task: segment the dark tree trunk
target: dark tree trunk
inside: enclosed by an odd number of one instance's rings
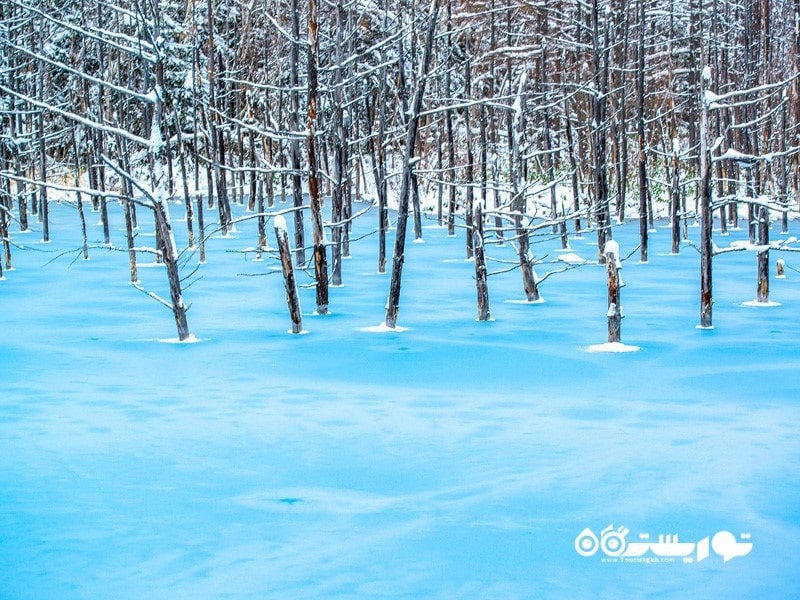
[[[700,323],[700,328],[712,328],[712,307],[713,303],[712,284],[712,233],[713,215],[711,207],[712,197],[712,170],[710,150],[708,145],[709,121],[709,106],[705,96],[710,86],[710,70],[704,69],[701,79],[700,100],[701,111],[700,128],[700,217],[701,235],[700,242],[701,264]]]
[[[291,333],[298,334],[303,332],[301,308],[289,245],[288,233],[285,219],[280,215],[274,219],[275,232],[282,268],[288,308],[292,322],[292,328]]]
[[[182,134],[180,123],[177,114],[175,114],[175,125],[178,143],[179,161],[179,166],[181,173],[182,188],[184,199],[184,203],[187,231],[187,241],[190,248],[195,248],[194,228],[193,224],[194,218],[191,195],[189,191],[188,175],[186,165],[186,149]]]
[[[478,321],[487,321],[491,319],[489,302],[488,279],[488,274],[484,249],[483,230],[483,215],[482,202],[479,202],[475,207],[473,218],[473,223],[472,232],[475,261],[476,286],[477,290]]]
[[[603,39],[601,36],[599,0],[593,0],[592,9],[592,35],[594,70],[594,90],[592,96],[593,122],[592,126],[594,153],[594,186],[595,218],[597,227],[599,262],[603,263],[606,259],[602,252],[607,240],[611,239],[608,180],[607,175],[607,144],[606,137],[607,117],[608,65],[610,48],[609,39],[609,27],[606,19],[603,24]]]
[[[552,232],[560,235],[562,249],[567,249],[569,245],[567,233],[566,220],[560,217],[557,199],[555,169],[551,139],[549,110],[547,106],[548,102],[547,89],[548,82],[547,77],[546,45],[542,41],[541,52],[541,75],[542,101],[546,107],[542,112],[543,126],[544,160],[550,187],[550,199],[551,217],[553,221]]]
[[[76,201],[81,225],[83,260],[89,260],[87,228],[84,209],[82,195],[79,190],[76,194]],[[76,188],[80,188],[80,152],[77,131],[77,126],[73,126],[72,135],[73,139],[74,159],[73,167],[74,169],[74,184]]]
[[[392,271],[386,314],[385,325],[390,328],[396,328],[399,305],[406,232],[412,171],[415,162],[414,158],[421,108],[427,80],[426,76],[430,65],[437,22],[440,0],[432,0],[428,16],[428,28],[422,61],[407,125],[403,174],[399,200],[398,217]]]
[[[576,235],[581,235],[581,227],[580,209],[581,211],[579,180],[578,177],[578,167],[575,150],[575,145],[569,110],[569,102],[565,96],[563,103],[564,105],[565,131],[567,140],[567,149],[570,168],[570,180],[573,199],[573,210],[575,214],[574,222]]]
[[[522,276],[523,288],[527,301],[532,302],[540,300],[538,285],[533,268],[533,258],[530,249],[529,233],[525,224],[526,201],[525,196],[525,180],[520,148],[520,141],[523,126],[522,113],[522,98],[525,88],[525,79],[524,74],[520,83],[514,114],[509,113],[509,117],[512,121],[508,128],[509,138],[510,173],[512,193],[511,209],[513,213],[519,262]]]
[[[307,127],[308,133],[307,152],[309,167],[308,183],[311,208],[312,227],[316,284],[316,295],[317,313],[323,315],[328,313],[329,292],[327,262],[327,252],[325,243],[321,205],[321,195],[318,182],[318,172],[316,150],[316,128],[318,93],[318,60],[319,62],[317,7],[316,0],[309,0],[309,17],[308,94]]]
[[[38,116],[38,130],[39,170],[39,179],[43,182],[47,182],[47,154],[45,130],[45,119],[44,110],[40,110]],[[42,238],[44,242],[50,242],[49,203],[46,185],[41,185],[39,189],[39,219],[42,225]],[[40,102],[45,102],[45,74],[44,61],[39,60],[37,84]],[[42,55],[44,52],[43,32],[39,37],[39,50]]]
[[[621,330],[622,308],[620,302],[620,284],[619,271],[620,267],[619,260],[619,252],[618,245],[614,242],[609,242],[603,250],[606,261],[608,294],[608,309],[607,313],[608,325],[608,342],[613,343],[619,343],[621,340]]]
[[[180,341],[185,341],[191,337],[186,316],[187,308],[183,300],[178,260],[178,253],[168,209],[167,185],[163,171],[163,166],[166,162],[165,158],[165,144],[151,143],[150,148],[152,169],[151,182],[153,190],[152,198],[158,238],[160,238],[160,244],[166,269],[171,299],[171,306]],[[157,93],[152,124],[152,128],[159,128],[163,122],[163,99]],[[160,90],[165,89],[164,74],[164,64],[162,60],[158,60],[155,65],[156,84]],[[153,24],[153,40],[160,40],[160,19],[156,11]],[[160,133],[158,138],[150,136],[152,140],[165,138]]]
[[[386,117],[386,106],[388,86],[386,66],[381,68],[380,102],[377,145],[378,165],[378,184],[377,188],[378,198],[379,244],[378,273],[385,273],[387,260],[386,251],[386,244],[387,230],[389,226],[389,216],[387,192],[386,158],[385,145]]]
[[[0,258],[0,279],[2,276],[2,267],[4,260],[6,269],[12,269],[11,248],[9,233],[9,223],[11,215],[11,201],[10,182],[9,178],[2,178],[0,181],[0,240],[2,240],[3,250],[3,257]],[[6,144],[0,144],[0,169],[6,171],[9,167],[9,161],[8,152]]]
[[[421,210],[419,190],[419,177],[416,170],[412,169],[411,177],[412,195],[412,211],[414,222],[414,228],[415,240],[420,241],[423,239],[422,230]]]
[[[126,240],[128,249],[131,283],[138,283],[137,255],[136,257],[133,213],[134,206],[132,185],[129,180],[123,180],[123,196],[125,220]],[[120,164],[123,171],[127,173],[131,173],[129,158],[129,151],[127,146],[120,136],[117,137],[117,145],[120,156]]]
[[[675,255],[679,254],[681,234],[680,228],[681,220],[681,200],[680,177],[679,151],[677,138],[673,137],[672,142],[672,174],[670,212],[672,243],[671,253]]]
[[[769,231],[770,221],[768,208],[763,205],[759,205],[757,211],[757,240],[758,246],[763,247],[757,253],[757,302],[764,303],[769,303],[769,268],[770,263],[768,246],[769,242]]]
[[[640,257],[640,261],[644,263],[648,262],[648,194],[646,140],[645,123],[645,36],[646,16],[644,0],[639,0],[639,36],[637,52],[638,63],[637,72],[637,99],[638,111],[637,120],[638,142],[638,166],[639,200]]]
[[[303,203],[301,180],[301,159],[300,142],[296,135],[300,128],[301,118],[300,119],[299,80],[300,9],[298,0],[292,0],[291,10],[292,20],[292,42],[290,46],[290,87],[291,121],[295,134],[290,142],[291,156],[293,202],[296,209],[294,213],[294,221],[295,265],[304,266],[306,261],[305,254],[304,218],[303,213],[300,209]]]
[[[465,143],[466,158],[465,173],[466,196],[465,200],[466,254],[468,259],[473,257],[473,238],[472,234],[474,193],[474,162],[471,107],[467,106],[464,111],[465,129],[466,134]],[[464,99],[470,102],[472,94],[471,40],[471,30],[467,29],[465,33],[466,39],[466,58],[464,66]]]

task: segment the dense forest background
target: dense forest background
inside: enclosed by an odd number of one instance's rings
[[[718,219],[723,231],[746,214],[753,242],[766,243],[771,219],[780,219],[784,232],[800,188],[800,0],[529,1],[525,0],[313,0],[189,1],[11,0],[0,5],[0,228],[7,269],[11,266],[10,228],[28,229],[30,218],[37,218],[48,241],[48,192],[72,193],[79,211],[89,199],[107,225],[108,200],[121,201],[126,211],[134,282],[136,207],[154,208],[160,237],[159,256],[174,261],[167,201],[185,202],[190,246],[202,245],[208,230],[227,232],[234,225],[231,204],[242,203],[259,216],[260,247],[267,248],[265,212],[280,202],[290,205],[295,265],[314,265],[318,285],[341,278],[341,258],[348,255],[353,202],[369,192],[380,209],[380,272],[386,268],[389,207],[398,208],[401,234],[411,213],[419,237],[421,211],[430,210],[453,233],[466,228],[465,255],[475,252],[474,228],[496,237],[515,236],[523,272],[530,256],[523,238],[533,229],[550,228],[567,248],[567,227],[597,229],[600,261],[613,223],[633,218],[640,220],[642,261],[647,261],[647,232],[659,212],[672,220],[674,253],[688,221]],[[330,197],[330,220],[323,222],[320,207]],[[324,289],[317,308],[325,312]]]

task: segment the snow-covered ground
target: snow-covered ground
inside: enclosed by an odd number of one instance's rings
[[[455,239],[429,224],[423,244],[408,244],[399,319],[404,332],[381,331],[389,276],[377,274],[377,236],[363,238],[344,264],[344,287],[331,289],[330,316],[314,316],[314,289],[301,289],[306,335],[292,336],[278,262],[238,251],[256,244],[255,221],[240,223],[234,235],[208,240],[208,262],[192,275],[198,257],[187,257],[189,324],[199,343],[166,344],[176,334],[169,311],[129,285],[126,253],[94,247],[88,262],[78,256],[79,228],[75,208],[53,205],[52,244],[39,244],[40,233],[15,233],[14,267],[0,284],[0,599],[325,598],[800,598],[800,414],[797,375],[800,364],[800,275],[790,269],[797,255],[786,253],[787,279],[772,279],[772,307],[743,306],[755,297],[756,257],[745,251],[716,258],[714,330],[698,330],[699,258],[691,247],[671,257],[668,227],[651,234],[650,264],[638,264],[638,253],[624,264],[622,339],[639,352],[588,352],[606,339],[605,268],[590,264],[553,276],[541,286],[545,303],[524,304],[519,271],[489,277],[492,322],[477,322],[473,264],[464,260],[463,229]],[[570,258],[537,268],[539,274],[597,254],[594,234],[571,240]],[[143,287],[166,295],[162,268],[140,268]],[[624,257],[636,243],[638,223],[615,229]],[[543,239],[532,246],[537,256],[556,261],[559,241]],[[115,245],[125,246],[121,210],[110,207]],[[357,234],[371,231],[379,218],[373,210],[356,223]],[[514,260],[508,246],[486,248],[491,257]],[[715,240],[720,247],[747,235],[737,230]],[[148,245],[149,222],[143,213],[139,244]],[[175,219],[180,246],[185,224]]]

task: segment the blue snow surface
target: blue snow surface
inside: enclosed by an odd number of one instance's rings
[[[126,251],[103,248],[97,213],[88,213],[91,259],[81,260],[79,218],[74,206],[52,204],[52,243],[41,243],[41,230],[12,234],[14,267],[0,283],[0,599],[413,598],[800,598],[800,414],[797,377],[800,366],[800,276],[791,267],[797,255],[786,253],[787,279],[771,279],[772,308],[744,306],[755,298],[756,260],[754,252],[725,253],[714,260],[714,330],[699,330],[699,253],[688,244],[670,256],[670,230],[662,220],[650,237],[650,262],[641,265],[637,251],[623,264],[623,342],[641,347],[633,353],[588,352],[586,347],[606,341],[606,267],[591,264],[552,276],[542,284],[543,304],[524,303],[519,269],[489,277],[492,322],[477,321],[474,263],[467,261],[463,228],[453,237],[426,218],[423,243],[415,243],[409,226],[399,323],[406,331],[374,331],[384,319],[390,276],[377,272],[376,209],[355,222],[351,257],[343,261],[343,287],[331,288],[330,315],[316,316],[310,276],[299,272],[306,335],[292,335],[278,260],[255,260],[256,221],[240,222],[234,234],[208,238],[206,265],[187,250],[182,268],[191,329],[198,343],[167,343],[177,335],[170,311],[130,285]],[[539,276],[563,266],[559,241],[548,233],[533,242]],[[138,273],[145,289],[167,296],[164,267],[142,265]],[[513,247],[487,244],[493,272],[514,266]],[[598,244],[594,232],[570,239],[572,253],[595,261]],[[113,245],[125,249],[123,212],[115,202],[109,206]],[[613,229],[625,256],[638,243],[637,221]],[[141,209],[137,245],[154,246],[152,218]],[[179,248],[187,246],[182,206],[171,205]],[[747,237],[746,228],[723,236],[714,230],[720,248]]]

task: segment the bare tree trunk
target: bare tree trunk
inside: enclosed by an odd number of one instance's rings
[[[288,308],[292,322],[292,328],[291,333],[298,334],[303,332],[301,308],[289,245],[288,234],[286,222],[282,215],[277,215],[274,220],[275,231],[282,268]]]
[[[782,156],[779,161],[779,203],[782,208],[781,215],[781,233],[788,233],[789,192],[788,187],[788,176],[789,162],[786,156],[786,147],[787,127],[786,123],[787,117],[787,112],[786,101],[784,100],[781,106],[781,124],[779,132],[780,138],[780,151]],[[798,19],[798,28],[800,28],[800,19]]]
[[[648,262],[648,198],[647,163],[645,128],[645,37],[646,17],[645,4],[644,0],[639,0],[639,36],[637,52],[638,63],[637,74],[637,100],[638,108],[637,123],[639,151],[638,156],[639,205],[640,251],[640,261],[644,263]]]
[[[178,140],[179,166],[181,173],[182,188],[184,199],[185,214],[187,228],[188,246],[192,249],[195,245],[193,223],[194,215],[192,205],[192,200],[189,191],[188,177],[186,165],[186,151],[179,120],[177,113],[175,113],[175,127]]]
[[[301,182],[301,161],[300,142],[295,135],[290,143],[291,155],[293,201],[296,209],[294,213],[294,221],[295,265],[300,266],[305,265],[305,244],[303,212],[299,208],[303,205]],[[290,86],[291,122],[296,134],[300,127],[299,74],[299,61],[300,9],[298,0],[292,0],[291,8],[292,22],[292,42],[290,46]]]
[[[209,209],[213,207],[212,184],[216,191],[220,225],[222,235],[227,235],[229,224],[228,214],[226,210],[227,194],[225,175],[225,171],[223,167],[225,154],[223,133],[217,125],[219,117],[217,110],[217,89],[218,85],[216,76],[217,56],[217,49],[215,43],[215,9],[214,0],[207,0],[207,28],[208,32],[207,49],[207,71],[209,98],[209,113],[207,119],[208,135],[210,143],[209,149],[208,180],[209,195],[208,200]]]
[[[38,130],[39,170],[39,180],[44,183],[47,182],[47,154],[44,117],[44,109],[38,111]],[[41,185],[39,191],[39,219],[42,224],[42,238],[44,242],[50,242],[49,203],[46,185]],[[38,60],[38,69],[37,84],[40,102],[45,102],[45,76],[44,61]],[[44,31],[39,34],[39,52],[44,55]]]
[[[484,249],[483,230],[483,205],[481,200],[475,207],[473,218],[473,223],[472,232],[475,261],[478,315],[478,320],[483,321],[491,320],[489,301],[488,280],[488,275]]]
[[[386,119],[386,106],[388,89],[387,70],[384,65],[381,69],[380,104],[377,143],[378,167],[378,190],[379,248],[378,273],[385,273],[387,260],[386,253],[386,244],[387,230],[389,226],[389,216],[387,190],[386,158],[385,143]]]
[[[156,214],[156,222],[161,234],[162,246],[170,291],[171,303],[173,313],[177,328],[179,340],[184,341],[190,337],[186,316],[186,306],[183,301],[178,264],[178,254],[168,212],[166,199],[157,197],[154,207]]]
[[[479,114],[478,118],[479,122],[480,140],[480,188],[481,190],[480,197],[484,207],[489,206],[488,195],[488,164],[489,144],[487,132],[487,124],[488,112],[484,103],[479,104]]]
[[[440,0],[431,0],[428,16],[428,27],[423,57],[416,83],[416,87],[407,125],[403,171],[403,176],[399,200],[398,216],[392,272],[386,314],[385,325],[390,328],[395,328],[398,314],[407,222],[412,171],[415,161],[415,149],[422,103],[427,80],[426,76],[430,65],[437,22]]]
[[[309,44],[308,67],[308,97],[307,124],[308,135],[307,150],[309,169],[308,181],[311,211],[316,283],[316,295],[317,313],[323,315],[328,313],[329,292],[326,249],[321,208],[321,195],[318,182],[318,172],[316,150],[316,129],[318,90],[318,60],[319,62],[317,7],[316,0],[309,0],[309,9],[308,40]]]
[[[466,136],[465,142],[466,158],[465,176],[466,194],[465,202],[466,250],[466,255],[468,259],[473,257],[473,241],[472,229],[473,225],[474,181],[474,162],[471,107],[467,106],[464,111],[465,128]],[[471,28],[465,32],[466,42],[466,57],[464,65],[464,99],[470,102],[472,95],[471,36]]]
[[[9,177],[0,179],[0,237],[3,247],[3,257],[0,257],[0,278],[2,278],[2,268],[4,259],[6,269],[12,269],[11,248],[9,233],[9,221],[11,214],[11,204],[12,206]],[[8,153],[6,144],[0,144],[0,170],[5,171],[10,168]]]
[[[508,117],[512,119],[512,123],[508,128],[510,149],[510,175],[512,187],[512,194],[511,209],[513,213],[519,262],[522,276],[523,288],[527,301],[532,302],[540,300],[538,285],[533,268],[533,258],[530,249],[529,233],[524,223],[526,207],[525,192],[526,179],[523,174],[523,170],[520,148],[520,139],[522,135],[523,122],[522,117],[522,98],[525,88],[525,73],[523,72],[520,82],[513,114]]]
[[[620,81],[619,85],[618,117],[614,119],[616,132],[613,136],[616,147],[617,210],[617,220],[620,224],[625,222],[626,214],[628,170],[627,113],[627,103],[628,86],[624,84],[625,73],[621,72],[619,76]],[[628,57],[630,20],[627,7],[627,2],[621,2],[618,8],[612,7],[612,14],[616,12],[617,18],[622,19],[622,24],[613,23],[611,27],[615,30],[621,27],[622,31],[622,41],[617,40],[615,34],[612,39],[612,45],[619,48],[618,58],[615,62],[622,70],[627,63]]]
[[[603,251],[606,260],[608,295],[608,309],[607,313],[608,325],[608,342],[613,343],[619,343],[621,340],[621,330],[622,308],[620,302],[620,284],[619,271],[620,267],[619,256],[619,247],[617,243],[613,241],[608,241]]]
[[[106,184],[105,169],[101,158],[104,153],[105,142],[103,133],[96,130],[92,132],[95,139],[95,143],[94,147],[95,151],[95,175],[97,188],[101,193],[99,197],[99,204],[100,216],[103,229],[104,244],[110,245],[110,231],[107,201],[105,194],[106,188]]]
[[[76,201],[81,225],[83,260],[89,260],[87,229],[82,197],[81,191],[76,191]],[[80,188],[80,151],[77,131],[78,125],[72,127],[74,156],[74,184],[76,188]]]
[[[131,283],[138,283],[137,254],[136,256],[133,216],[133,206],[134,208],[132,184],[127,179],[123,181],[123,197],[125,218],[126,240],[128,248]],[[119,154],[120,163],[123,171],[129,173],[131,172],[129,160],[129,151],[121,136],[118,136],[116,142]]]
[[[201,264],[206,262],[205,249],[205,234],[204,213],[203,200],[200,191],[196,191],[196,200],[195,205],[197,210],[199,245],[199,261]]]
[[[576,216],[574,220],[575,232],[577,235],[581,235],[581,223],[580,212],[581,208],[580,199],[580,192],[578,174],[578,166],[575,154],[575,145],[569,110],[569,103],[565,95],[563,103],[564,105],[565,130],[567,141],[567,148],[570,167],[570,180],[573,199],[573,210]]]
[[[160,130],[163,119],[163,101],[161,94],[164,89],[164,64],[162,58],[155,63],[156,82],[155,107],[152,124],[150,147],[153,168],[152,179],[154,212],[156,216],[157,231],[160,235],[161,245],[170,291],[171,305],[180,341],[185,341],[191,337],[186,316],[187,308],[183,300],[178,261],[178,253],[169,215],[165,176],[163,170],[165,147]],[[160,40],[160,20],[156,6],[156,10],[153,21],[153,40]]]
[[[421,210],[419,190],[419,176],[416,170],[412,169],[411,177],[412,193],[411,201],[412,203],[412,211],[414,223],[414,228],[415,240],[419,241],[423,240],[422,229]]]
[[[706,98],[706,92],[710,86],[711,72],[709,68],[704,68],[701,78],[700,101],[701,110],[700,129],[700,197],[701,237],[700,242],[701,264],[700,324],[700,328],[712,328],[712,307],[713,303],[712,284],[712,234],[713,214],[711,209],[712,195],[711,177],[712,173],[711,157],[708,143],[709,127],[709,104]]]
[[[594,173],[595,207],[599,254],[599,262],[603,263],[606,259],[602,252],[607,240],[611,239],[608,180],[607,175],[607,148],[606,135],[607,119],[608,65],[610,48],[609,39],[609,26],[606,20],[603,24],[604,35],[601,40],[599,0],[592,0],[592,23],[593,33],[592,37],[594,68],[594,90],[592,96],[593,118]]]
[[[671,252],[675,255],[679,254],[681,234],[680,228],[681,220],[681,200],[679,150],[677,137],[672,137],[672,164],[673,162],[672,175],[670,211],[672,240],[672,245]]]
[[[331,220],[335,223],[342,222],[344,214],[344,207],[345,185],[349,185],[347,170],[346,143],[345,128],[343,78],[342,74],[341,57],[343,40],[342,35],[345,24],[343,20],[343,6],[341,0],[337,4],[337,21],[334,49],[336,63],[334,67],[333,98],[334,109],[333,120],[333,174]],[[342,249],[343,225],[333,225],[331,232],[331,284],[339,287],[342,283]]]
[[[544,160],[550,187],[550,199],[551,217],[553,221],[552,232],[560,235],[562,249],[569,249],[566,221],[559,218],[559,213],[555,180],[555,171],[551,139],[549,111],[547,107],[548,103],[547,88],[548,83],[547,76],[546,45],[543,40],[541,47],[541,75],[542,101],[545,107],[542,112],[543,126]]]
[[[770,263],[769,254],[769,229],[770,225],[769,212],[768,208],[764,205],[760,205],[757,210],[757,245],[762,248],[757,253],[757,302],[764,303],[769,303],[769,267]]]
[[[441,227],[444,223],[444,211],[443,207],[444,201],[444,186],[443,179],[444,175],[443,168],[443,142],[441,130],[440,126],[436,133],[436,161],[437,183],[437,224]]]

